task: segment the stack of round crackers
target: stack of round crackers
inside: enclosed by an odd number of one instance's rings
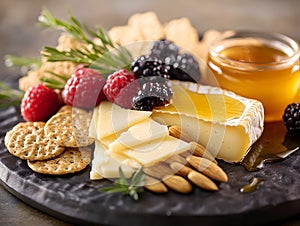
[[[88,130],[90,122],[90,114],[83,110],[66,106],[64,106],[53,116],[46,122],[22,122],[16,125],[12,130],[8,131],[5,137],[5,144],[9,152],[20,159],[27,160],[28,165],[33,171],[44,174],[60,175],[72,173],[80,171],[87,167],[91,160],[91,148],[89,147],[94,141],[92,138],[88,137]]]

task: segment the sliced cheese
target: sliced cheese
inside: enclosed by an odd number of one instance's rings
[[[113,157],[118,159],[123,162],[127,158],[135,161],[139,163],[145,167],[153,165],[157,163],[165,160],[174,155],[185,152],[191,149],[190,144],[174,137],[170,136],[166,136],[163,140],[158,139],[148,142],[146,142],[138,146],[134,147],[130,149],[119,151],[109,151],[109,155],[113,156]]]
[[[148,118],[152,113],[148,111],[138,111],[126,109],[122,108],[117,105],[107,101],[102,101],[98,108],[96,108],[95,111],[98,109],[98,114],[96,130],[98,140],[102,140],[103,138],[113,134],[118,133],[137,123],[138,122]]]
[[[109,150],[114,152],[121,151],[127,149],[129,149],[142,144],[149,142],[153,140],[161,140],[165,138],[168,134],[168,129],[166,125],[162,125],[153,120],[149,118],[132,126],[125,132],[121,133],[121,135],[117,137],[118,138],[109,145]]]
[[[223,90],[217,87],[205,86],[193,83],[185,82],[178,82],[174,81],[171,85],[174,93],[174,97],[171,105],[157,109],[154,109],[151,117],[156,120],[167,125],[174,125],[179,126],[184,133],[188,134],[191,139],[203,145],[215,156],[228,162],[237,162],[241,161],[248,151],[249,147],[262,135],[264,119],[263,106],[261,102],[239,96],[231,92]]]
[[[95,141],[94,157],[92,163],[92,168],[90,174],[90,179],[94,180],[104,178],[118,178],[119,176],[119,168],[120,166],[124,174],[126,177],[130,177],[135,170],[135,169],[131,167],[127,164],[125,165],[108,155],[105,149],[99,141]]]
[[[120,134],[119,132],[118,134],[114,134],[104,137],[101,141],[102,145],[107,149],[108,149],[110,144],[114,142],[118,137]]]
[[[89,128],[89,137],[91,137],[95,139],[97,139],[97,131],[98,117],[98,113],[99,109],[98,111],[99,106],[97,106],[93,111],[92,117]]]

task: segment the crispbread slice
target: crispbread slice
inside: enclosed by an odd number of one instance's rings
[[[18,125],[8,134],[7,143],[7,148],[9,152],[13,155],[22,159],[31,161],[38,160],[43,160],[55,157],[59,155],[64,151],[64,147],[59,146],[53,142],[47,137],[45,136],[44,132],[44,128],[45,122],[35,122],[33,123],[27,122],[22,124]]]
[[[87,112],[81,109],[73,108],[72,111],[68,110],[60,112],[55,115],[48,120],[45,126],[45,132],[49,138],[59,145],[67,147],[82,147],[87,146],[93,143],[94,139],[88,136],[89,132],[89,126],[91,118],[91,115]]]
[[[78,172],[84,169],[90,163],[91,159],[91,149],[86,147],[82,148],[66,148],[66,150],[60,155],[52,159],[47,160],[43,161],[27,161],[29,167],[35,172],[43,174],[60,175]]]

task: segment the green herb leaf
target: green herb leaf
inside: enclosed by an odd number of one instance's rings
[[[144,186],[145,174],[143,173],[143,169],[141,168],[140,167],[132,177],[131,182],[131,184],[134,186]]]
[[[8,67],[21,67],[26,69],[27,70],[31,68],[38,68],[41,64],[41,60],[36,58],[18,57],[19,56],[7,55],[4,57],[5,63],[5,65]]]
[[[54,79],[48,78],[42,77],[44,78],[40,78],[40,81],[47,87],[53,89],[63,89],[65,85],[65,84],[58,81]]]
[[[24,92],[21,91],[16,89],[13,89],[10,87],[5,83],[1,81],[0,82],[0,108],[5,108],[11,106],[20,106],[22,99],[24,95]]]
[[[77,49],[72,49],[69,51],[60,51],[55,48],[49,47],[46,46],[43,52],[43,56],[50,62],[65,61],[69,61],[74,63],[83,64],[94,69],[99,71],[103,75],[108,75],[123,68],[128,69],[130,64],[133,60],[133,59],[129,51],[125,48],[114,44],[108,35],[99,27],[94,30],[79,22],[74,16],[70,15],[69,20],[71,21],[66,21],[55,18],[48,10],[43,10],[39,18],[40,24],[44,27],[56,29],[64,31],[68,33],[81,42],[89,46],[89,48]],[[100,40],[101,45],[96,44],[94,41],[96,39]]]
[[[115,181],[113,185],[114,186],[111,186],[100,188],[100,191],[104,192],[113,193],[122,193],[122,194],[131,196],[134,200],[138,200],[139,196],[138,194],[141,190],[141,189],[144,185],[145,175],[142,168],[138,169],[133,175],[129,181],[125,176],[124,173],[121,168],[120,166],[119,168],[119,172],[120,178]]]
[[[69,78],[69,76],[63,75],[58,74],[51,71],[46,71],[47,73],[52,74],[52,75],[57,78],[48,78],[44,77],[40,78],[40,80],[43,84],[49,88],[54,89],[64,89],[65,85]]]
[[[61,80],[65,82],[67,82],[69,78],[69,76],[65,75],[61,75],[53,72],[51,71],[45,71],[50,74],[51,74]]]

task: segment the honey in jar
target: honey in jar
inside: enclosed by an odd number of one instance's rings
[[[292,102],[299,102],[300,71],[299,54],[299,44],[295,41],[285,35],[248,32],[235,32],[237,33],[217,41],[212,47],[209,53],[208,62],[208,67],[212,72],[220,86],[225,89],[231,90],[240,95],[250,98],[259,100],[263,103],[265,111],[265,121],[276,121],[281,120],[285,107]]]

